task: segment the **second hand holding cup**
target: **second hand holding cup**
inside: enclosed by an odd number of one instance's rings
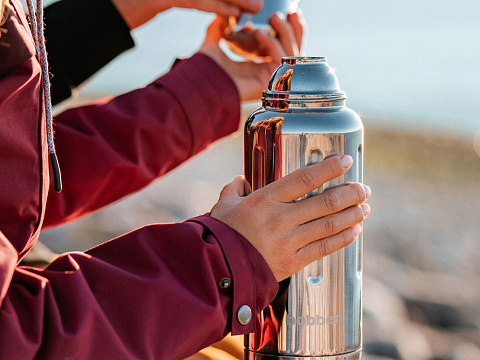
[[[254,14],[243,12],[239,19],[232,17],[228,17],[228,23],[225,30],[225,40],[220,44],[225,53],[233,60],[242,61],[246,59],[258,62],[262,62],[266,55],[265,51],[255,38],[255,31],[263,31],[273,36],[277,35],[269,22],[271,16],[276,13],[281,13],[285,15],[296,12],[298,7],[299,0],[264,0],[263,6],[259,12]]]

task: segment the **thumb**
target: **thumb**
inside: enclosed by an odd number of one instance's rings
[[[226,24],[227,19],[221,16],[217,15],[214,20],[210,24],[207,29],[204,45],[208,43],[212,44],[212,43],[216,45],[220,39],[224,36],[224,31]]]
[[[245,180],[244,176],[237,176],[233,181],[225,186],[221,192],[220,196],[220,200],[231,197],[243,197],[245,194]]]

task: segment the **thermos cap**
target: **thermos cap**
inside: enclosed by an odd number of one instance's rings
[[[268,89],[263,92],[262,102],[265,107],[281,109],[298,108],[314,108],[343,106],[346,95],[341,89],[337,78],[334,69],[329,66],[325,57],[284,57],[281,64],[274,72],[269,83]]]
[[[239,28],[243,28],[247,23],[255,29],[259,29],[272,28],[269,22],[272,15],[279,12],[285,15],[289,13],[295,13],[298,8],[298,4],[300,0],[264,0],[262,7],[260,11],[254,14],[245,12],[242,14],[236,26]]]

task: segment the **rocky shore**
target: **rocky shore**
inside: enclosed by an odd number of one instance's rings
[[[365,164],[366,171],[365,180],[372,187],[374,194],[371,200],[372,214],[365,223],[365,294],[364,344],[368,359],[377,359],[368,355],[375,354],[385,359],[426,360],[469,360],[480,359],[480,309],[480,255],[478,251],[480,201],[480,159],[474,150],[472,140],[452,135],[430,135],[405,131],[384,130],[367,126]]]
[[[373,194],[369,202],[373,211],[364,225],[364,360],[392,359],[413,360],[480,360],[480,253],[479,249],[480,211],[480,158],[474,151],[471,140],[449,135],[429,135],[401,130],[383,129],[366,124],[365,182],[371,186]],[[86,249],[120,234],[149,223],[180,221],[209,211],[223,186],[243,171],[242,135],[238,135],[218,143],[145,190],[94,215],[63,227],[45,232],[40,239],[56,252]]]

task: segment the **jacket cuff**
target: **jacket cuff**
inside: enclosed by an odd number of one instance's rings
[[[199,223],[210,230],[217,240],[221,247],[231,273],[233,290],[232,307],[229,321],[231,324],[231,331],[232,335],[237,335],[249,333],[256,331],[256,325],[255,316],[267,306],[275,297],[278,291],[278,284],[272,272],[262,256],[250,243],[250,242],[239,233],[222,222],[206,214],[189,220]],[[251,311],[251,320],[245,323],[244,313],[247,306]]]
[[[1,304],[8,290],[16,265],[18,258],[17,253],[13,246],[3,234],[0,230],[0,304]]]
[[[238,130],[240,117],[240,96],[235,84],[229,76],[213,59],[201,53],[197,53],[187,60],[176,60],[170,72],[153,82],[163,87],[175,97],[180,105],[187,119],[192,140],[192,144],[190,156],[202,150],[204,145]]]

